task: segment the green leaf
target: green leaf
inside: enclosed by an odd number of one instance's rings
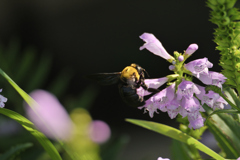
[[[138,125],[147,129],[151,130],[169,137],[176,140],[183,142],[192,147],[194,147],[208,155],[216,159],[220,160],[224,160],[224,158],[197,140],[179,130],[169,126],[162,124],[154,122],[146,121],[143,120],[127,119],[128,122]]]
[[[205,124],[207,121],[212,115],[221,113],[225,113],[238,114],[240,113],[240,111],[239,111],[232,109],[222,109],[224,110],[221,109],[217,110],[216,110],[211,113],[206,119]]]
[[[228,86],[224,84],[223,87],[224,94],[228,97],[227,98],[239,108],[240,108],[240,102],[239,97],[238,97],[236,92],[233,90],[235,89],[233,89]]]
[[[234,120],[232,116],[225,113],[218,113],[220,114],[215,114],[211,116],[211,117],[207,122],[208,127],[211,132],[214,136],[222,150],[225,152],[227,158],[235,158],[239,157],[240,153],[240,137],[239,133],[240,131],[240,127],[239,123],[235,120]],[[213,112],[212,111],[208,106],[204,105],[203,106],[204,110],[205,108],[206,113],[210,114]]]
[[[35,127],[33,123],[21,115],[15,112],[4,108],[0,108],[0,113],[18,122],[19,123],[28,131],[36,138],[43,147],[48,154],[49,154],[52,159],[53,160],[62,160],[62,159],[58,152],[54,146],[46,136],[42,133],[35,129]]]
[[[33,145],[32,143],[26,143],[24,144],[20,144],[16,146],[13,147],[1,155],[0,154],[0,159],[2,160],[6,160],[13,159],[16,155],[30,147],[34,146]]]
[[[35,106],[32,104],[36,104],[36,102],[24,91],[7,75],[1,68],[0,70],[0,74],[11,84],[14,88],[22,97],[28,104],[30,107]],[[32,109],[34,109],[33,107]]]

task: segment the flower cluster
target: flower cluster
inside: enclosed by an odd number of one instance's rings
[[[168,54],[164,48],[159,40],[152,34],[148,33],[145,33],[139,37],[146,42],[140,49],[141,50],[145,48],[154,54],[159,56],[167,60],[172,63],[170,70],[174,71],[175,75],[170,75],[163,78],[155,79],[146,79],[145,83],[152,88],[158,88],[165,83],[171,81],[175,78],[177,80],[171,83],[171,85],[149,98],[144,106],[139,107],[139,109],[145,108],[144,109],[149,112],[150,117],[153,117],[155,111],[157,113],[158,109],[163,112],[167,112],[170,118],[173,119],[179,114],[183,117],[188,117],[189,123],[189,128],[197,129],[203,126],[205,120],[202,116],[200,112],[206,112],[201,105],[206,104],[213,109],[223,109],[223,104],[228,104],[219,94],[212,91],[206,93],[205,88],[194,83],[190,79],[186,74],[196,77],[206,85],[215,85],[222,89],[222,85],[225,81],[226,77],[219,73],[210,71],[208,70],[214,65],[206,58],[198,59],[190,62],[184,65],[185,60],[198,49],[197,44],[191,44],[183,54],[177,53],[179,52],[174,52],[174,58]],[[145,96],[149,94],[149,93],[141,87],[137,89],[137,93],[141,96]]]

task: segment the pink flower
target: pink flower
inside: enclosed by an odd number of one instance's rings
[[[190,62],[186,64],[185,65],[186,69],[192,72],[192,74],[196,76],[198,79],[200,75],[200,74],[207,75],[208,75],[208,68],[212,68],[213,64],[210,62],[209,62],[207,58],[201,58],[203,59],[198,59]]]
[[[71,120],[68,115],[68,114],[64,108],[60,103],[56,97],[52,94],[46,91],[42,90],[36,90],[29,94],[38,104],[39,105],[33,106],[35,111],[35,113],[32,108],[25,103],[24,105],[25,105],[26,112],[29,118],[36,126],[36,127],[48,137],[54,139],[67,140],[70,138],[72,129],[72,124]]]
[[[111,132],[111,131],[108,125],[104,122],[100,120],[94,120],[90,125],[89,129],[89,133],[91,140],[97,143],[101,144],[105,142],[110,138]]]
[[[227,105],[228,103],[221,97],[220,97],[214,102],[213,106],[213,110],[217,109],[216,108],[220,109],[224,109],[224,104]]]
[[[200,104],[197,98],[193,97],[188,99],[188,98],[183,97],[182,101],[181,106],[189,112],[194,112],[200,109]]]
[[[204,119],[199,112],[196,113],[198,114],[193,116],[189,115],[188,114],[189,126],[190,130],[191,128],[198,129],[204,126],[205,117]]]
[[[158,115],[157,108],[158,110],[158,107],[155,102],[154,97],[150,97],[146,102],[145,100],[145,105],[137,108],[140,109],[144,108],[144,112],[145,114],[147,110],[149,113],[149,115],[152,119],[154,115],[154,113],[155,111]]]
[[[201,100],[201,105],[205,104],[204,103],[208,105],[209,107],[213,108],[214,103],[220,98],[220,95],[212,91],[209,91],[208,94],[206,94],[205,87],[204,87],[197,85],[197,86],[201,92],[201,93],[196,95],[199,100]]]
[[[140,47],[140,50],[143,50],[145,48],[147,49],[154,54],[159,56],[167,60],[174,60],[174,58],[170,55],[168,53],[162,45],[160,41],[152,34],[148,33],[143,33],[140,37],[142,40],[146,42],[143,46]]]
[[[183,79],[181,83],[179,84],[177,94],[177,99],[180,100],[181,100],[183,96],[186,98],[192,98],[194,93],[196,94],[200,94],[200,91],[194,83],[190,81],[187,81]]]
[[[227,79],[225,76],[220,73],[211,71],[209,71],[207,75],[200,74],[199,80],[201,80],[204,84],[209,85],[214,85],[222,89],[222,85],[225,81],[225,79]]]
[[[164,77],[162,78],[150,79],[146,79],[144,80],[145,84],[149,87],[147,88],[152,88],[156,89],[163,85],[164,84],[168,81],[168,78]],[[137,90],[137,94],[142,97],[148,95],[152,93],[147,91],[141,87],[140,86]]]

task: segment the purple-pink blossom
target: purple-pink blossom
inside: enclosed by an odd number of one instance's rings
[[[164,77],[163,78],[149,79],[145,79],[144,83],[145,81],[145,84],[149,87],[147,88],[152,88],[156,89],[158,88],[167,82],[168,78]],[[141,87],[140,86],[137,90],[137,94],[142,97],[148,95],[152,93],[147,91]]]
[[[224,109],[224,104],[227,105],[228,103],[221,97],[220,97],[214,102],[213,106],[213,110],[217,109],[216,108],[220,109]]]
[[[140,37],[142,40],[146,42],[143,46],[140,47],[140,50],[143,50],[145,48],[154,54],[159,56],[167,60],[173,60],[174,58],[170,55],[169,54],[162,45],[161,43],[153,34],[149,33],[143,33]]]
[[[99,120],[96,120],[92,121],[89,127],[89,133],[91,140],[97,143],[101,144],[105,142],[110,138],[111,132],[110,128],[109,127],[104,121]]]
[[[197,84],[198,89],[202,92],[201,93],[196,95],[199,100],[201,100],[201,105],[206,104],[210,107],[213,108],[214,103],[220,98],[220,95],[219,94],[212,91],[209,91],[207,94],[205,90],[205,89],[206,88],[198,85]]]
[[[191,98],[187,98],[183,97],[181,102],[181,106],[186,110],[189,112],[194,112],[200,109],[200,104],[197,98],[193,97]]]
[[[197,85],[190,80],[192,79],[185,74],[188,74],[196,77],[205,84],[219,86],[217,87],[222,88],[222,84],[226,81],[226,77],[225,77],[220,73],[209,71],[209,67],[210,68],[214,67],[212,63],[208,61],[208,58],[203,58],[194,60],[186,64],[180,63],[184,61],[192,54],[198,49],[198,44],[193,44],[189,45],[183,55],[177,52],[174,52],[174,56],[178,58],[178,61],[169,55],[159,40],[152,34],[148,33],[144,33],[139,37],[146,42],[140,49],[141,50],[145,48],[154,54],[159,56],[167,60],[172,63],[168,68],[174,72],[175,77],[165,76],[169,78],[164,78],[149,80],[145,80],[145,82],[149,88],[157,88],[168,81],[171,85],[157,93],[153,95],[146,101],[145,105],[138,107],[140,109],[144,108],[144,113],[148,110],[150,117],[154,117],[154,113],[158,113],[158,109],[163,112],[167,112],[170,118],[173,119],[179,114],[183,117],[188,117],[189,123],[189,128],[198,129],[204,125],[205,118],[202,117],[201,112],[206,112],[202,106],[202,105],[206,104],[214,110],[217,108],[222,109],[227,102],[218,94],[212,91],[206,92],[204,87]],[[137,94],[142,97],[152,93],[148,92],[141,87],[137,90]],[[175,79],[178,79],[174,82],[171,82]]]
[[[190,62],[186,64],[185,63],[185,68],[190,71],[191,71],[193,75],[195,75],[198,79],[201,73],[202,76],[203,75],[208,75],[208,68],[212,68],[213,64],[211,62],[210,63],[206,57],[204,58],[195,60]]]
[[[158,110],[158,106],[157,106],[155,102],[154,104],[155,101],[153,97],[150,97],[146,102],[145,100],[145,105],[137,108],[140,109],[144,108],[144,112],[145,114],[147,110],[149,113],[149,115],[152,119],[154,115],[154,113],[155,111],[158,115],[157,108]]]
[[[32,122],[36,125],[36,127],[48,137],[54,139],[67,140],[70,138],[72,130],[73,125],[71,120],[63,106],[60,103],[56,97],[52,94],[46,91],[42,90],[36,90],[32,92],[31,91],[30,96],[39,104],[34,106],[33,106],[35,111],[29,106],[25,103],[25,107],[27,115]]]
[[[205,88],[201,86],[197,85],[190,81],[186,81],[185,79],[182,79],[182,81],[178,86],[177,92],[175,92],[176,86],[175,88],[175,83],[174,83],[161,91],[160,92],[155,94],[147,100],[145,105],[137,108],[141,109],[144,108],[144,114],[147,110],[148,111],[151,118],[154,116],[154,113],[158,113],[158,109],[159,110],[163,112],[167,112],[170,118],[172,119],[176,117],[179,113],[182,117],[188,117],[189,123],[189,128],[192,128],[197,129],[203,126],[204,124],[204,120],[206,120],[202,117],[200,112],[205,112],[205,111],[202,106],[205,103],[214,109],[217,108],[221,109],[223,108],[223,104],[227,104],[227,102],[223,99],[216,93],[212,91],[210,91],[206,94]],[[197,98],[194,96],[195,94]],[[198,101],[201,100],[200,102]]]
[[[199,78],[198,76],[199,80],[201,80],[204,84],[209,85],[214,85],[222,89],[222,85],[226,80],[224,79],[228,79],[225,76],[220,73],[211,71],[209,71],[207,75],[203,74],[200,74]]]
[[[180,100],[181,100],[183,96],[186,98],[192,98],[194,93],[196,94],[200,94],[200,91],[194,83],[190,81],[187,81],[183,79],[181,83],[179,84],[177,92],[177,99]]]
[[[188,116],[189,124],[189,128],[191,129],[192,128],[196,129],[200,128],[204,125],[205,117],[204,119],[198,111],[196,115],[194,115],[194,116],[189,114]]]

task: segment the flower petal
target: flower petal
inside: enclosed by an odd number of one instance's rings
[[[150,79],[146,79],[144,80],[145,84],[149,87],[147,88],[152,88],[156,89],[163,85],[164,84],[168,81],[168,78],[164,77],[162,78]],[[149,92],[144,89],[141,87],[140,86],[137,90],[137,94],[140,96],[143,96],[141,97],[148,95],[153,93],[151,92]]]
[[[145,48],[147,49],[154,54],[159,56],[167,60],[173,60],[174,58],[170,55],[168,53],[162,45],[160,41],[152,34],[148,33],[143,33],[140,37],[142,40],[146,42],[144,45],[140,47],[140,50],[143,50]]]

